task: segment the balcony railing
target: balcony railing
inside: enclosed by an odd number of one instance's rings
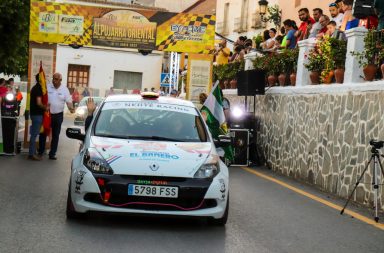
[[[217,22],[216,25],[216,32],[222,35],[227,35],[229,34],[228,23],[229,22]]]
[[[247,21],[248,21],[246,17],[245,18],[243,17],[238,17],[240,18],[235,18],[234,27],[234,32],[243,33],[241,32],[246,32],[248,27]]]

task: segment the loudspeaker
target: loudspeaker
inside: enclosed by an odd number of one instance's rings
[[[371,16],[375,15],[374,4],[374,0],[356,0],[354,1],[353,10],[353,16],[359,19],[363,19],[368,17]]]
[[[257,70],[248,70],[246,71],[242,71],[238,72],[237,79],[237,84],[238,96],[245,96],[264,95],[265,93],[265,71]]]
[[[233,137],[234,157],[235,155],[234,160],[232,164],[230,165],[235,166],[248,166],[249,156],[249,131],[246,129],[231,129],[231,136]]]

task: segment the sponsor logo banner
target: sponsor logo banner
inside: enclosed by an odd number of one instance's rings
[[[149,10],[136,10],[122,9],[118,7],[101,7],[76,4],[72,4],[31,0],[30,31],[30,41],[41,43],[53,43],[74,44],[86,46],[97,45],[112,47],[121,47],[153,50],[209,54],[214,48],[215,24],[215,15],[203,15],[184,13],[179,13],[161,12]]]
[[[80,16],[64,15],[60,15],[59,18],[59,32],[60,34],[77,35],[82,35],[83,31],[84,17]]]
[[[124,15],[114,16],[111,19],[111,14],[109,14],[109,18],[94,18],[92,42],[93,45],[97,45],[113,47],[122,47],[144,49],[152,50],[155,49],[156,23],[150,22],[144,17],[146,22],[129,21],[129,18],[127,22],[125,17],[143,17],[143,16],[132,11],[125,11]]]

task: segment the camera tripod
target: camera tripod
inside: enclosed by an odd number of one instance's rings
[[[372,161],[373,159],[372,174],[372,183],[374,194],[374,201],[375,215],[374,219],[377,223],[379,220],[378,212],[379,206],[378,208],[379,188],[379,166],[381,170],[381,177],[384,177],[384,172],[383,167],[380,160],[380,156],[378,148],[382,148],[381,147],[377,147],[373,145],[371,140],[371,145],[373,146],[371,149],[371,153],[372,153],[371,157],[363,171],[361,175],[357,181],[343,208],[340,213],[342,215],[349,202],[353,195],[356,189]]]

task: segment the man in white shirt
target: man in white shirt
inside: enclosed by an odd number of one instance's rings
[[[321,19],[319,18],[323,16],[323,10],[319,8],[315,8],[314,10],[313,8],[313,17],[316,22],[316,23],[313,24],[311,30],[310,29],[310,34],[308,38],[316,38],[317,35],[322,28],[322,26],[319,21]]]
[[[52,83],[47,84],[48,97],[48,101],[50,105],[51,123],[51,127],[52,135],[51,142],[50,146],[49,159],[53,160],[57,160],[56,154],[59,140],[59,137],[64,116],[64,108],[66,103],[71,113],[74,113],[74,108],[72,103],[72,99],[69,91],[67,87],[61,84],[62,79],[62,75],[59,73],[54,73]],[[42,156],[45,150],[46,136],[45,134],[40,134],[39,141],[39,155]]]
[[[330,20],[335,22],[336,23],[336,27],[338,30],[341,26],[342,21],[344,16],[344,14],[340,13],[337,3],[333,3],[329,4],[329,10],[331,17],[331,19]]]

